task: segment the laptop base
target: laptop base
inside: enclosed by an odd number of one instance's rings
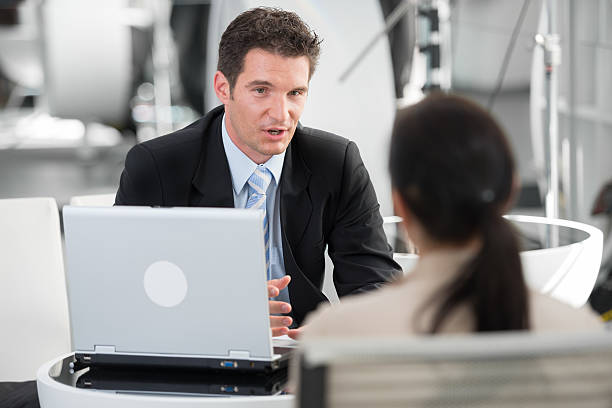
[[[138,355],[114,353],[110,354],[102,353],[89,353],[75,352],[74,370],[78,370],[85,367],[112,366],[147,368],[177,368],[191,370],[204,370],[250,372],[255,372],[270,373],[288,366],[289,352],[283,352],[279,357],[269,361],[236,359],[228,358],[194,357],[164,356]]]
[[[212,395],[217,396],[276,395],[282,392],[287,382],[287,369],[277,370],[273,373],[214,372],[209,370],[187,370],[174,368],[170,369],[137,368],[125,366],[95,366],[87,369],[80,375],[76,381],[77,388],[111,391],[125,393],[139,393],[197,395]]]

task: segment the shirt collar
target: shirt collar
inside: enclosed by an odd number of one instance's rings
[[[239,194],[255,169],[258,166],[236,146],[229,136],[226,126],[226,117],[224,113],[222,120],[222,140],[229,166],[232,179],[233,187],[235,194]],[[263,164],[273,174],[273,179],[278,186],[280,180],[286,151],[277,155],[273,155],[270,159]]]

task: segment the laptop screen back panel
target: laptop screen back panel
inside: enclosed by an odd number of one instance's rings
[[[67,275],[73,348],[77,351],[113,350],[118,353],[220,357],[243,352],[250,358],[268,359],[273,356],[269,326],[265,261],[263,249],[262,213],[251,210],[206,208],[164,208],[130,207],[94,208],[66,206],[64,210],[67,259]]]

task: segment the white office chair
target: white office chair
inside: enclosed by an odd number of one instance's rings
[[[601,263],[603,244],[603,233],[595,227],[579,222],[541,217],[517,215],[507,215],[506,218],[514,223],[517,228],[522,231],[536,231],[535,238],[545,247],[541,249],[522,251],[521,258],[526,282],[529,287],[551,296],[574,307],[581,307],[586,303],[592,291],[598,275]],[[566,242],[562,242],[561,236],[571,237]]]
[[[99,194],[89,195],[75,196],[71,197],[70,201],[70,205],[77,206],[100,206],[104,207],[113,206],[115,201],[115,193],[110,193],[108,194]]]
[[[70,336],[68,312],[58,209],[54,198],[0,199],[0,332],[0,381],[16,381],[31,380],[35,378],[38,367],[45,362],[63,353],[70,351]]]
[[[405,274],[410,273],[412,269],[416,266],[419,257],[417,254],[409,253],[397,253],[397,252],[393,254],[394,260],[399,264]]]
[[[607,408],[612,406],[612,332],[603,331],[565,334],[517,332],[469,335],[383,338],[379,339],[337,338],[312,339],[301,344],[300,365],[296,400],[298,408],[423,407],[536,407],[541,408],[580,407]]]
[[[574,307],[581,307],[586,303],[592,291],[598,275],[602,256],[603,242],[603,233],[595,227],[582,223],[565,220],[540,217],[517,215],[507,215],[506,218],[514,224],[519,231],[537,241],[541,249],[524,250],[520,254],[526,282],[530,288],[549,295],[561,301]],[[400,265],[405,273],[409,273],[418,260],[418,255],[414,254],[395,253],[394,258]],[[387,224],[397,223],[396,217],[389,217]],[[556,243],[560,236],[567,238]]]

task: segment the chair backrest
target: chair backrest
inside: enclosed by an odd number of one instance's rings
[[[524,274],[527,285],[532,289],[551,296],[574,307],[581,307],[586,303],[594,287],[599,271],[602,257],[603,241],[603,233],[598,229],[590,225],[573,221],[540,217],[517,215],[506,216],[525,237],[537,244],[538,249],[525,250],[521,252],[521,257]],[[394,253],[394,258],[402,267],[404,273],[409,273],[418,260],[418,255],[414,254]],[[388,236],[388,227],[398,222],[395,217],[386,217],[385,225]],[[560,240],[560,236],[564,236],[565,240]]]
[[[58,117],[81,120],[85,122],[124,123],[128,114],[133,77],[131,28],[127,0],[109,0],[93,3],[76,0],[50,0],[44,2],[41,11],[44,24],[42,32],[44,48],[44,71],[46,100],[50,114]]]
[[[517,215],[505,216],[520,230],[533,226],[539,234],[529,237],[545,248],[525,251],[520,252],[527,285],[533,289],[546,294],[575,307],[580,307],[585,304],[594,287],[600,268],[603,245],[603,234],[599,229],[590,225],[573,221],[540,217]],[[568,242],[560,242],[560,235],[567,235],[573,238]]]
[[[115,193],[110,193],[106,194],[101,194],[89,195],[75,196],[71,197],[70,201],[70,205],[77,206],[102,206],[104,207],[109,206],[113,206],[115,201]]]
[[[63,353],[70,351],[70,333],[58,209],[54,198],[25,198],[21,199],[0,199],[0,381],[12,381],[31,380],[35,378],[38,367],[47,361]]]
[[[396,251],[393,255],[394,260],[400,265],[405,275],[406,274],[410,273],[417,263],[419,258],[418,254],[408,253],[397,253]]]
[[[612,332],[596,332],[567,334],[549,333],[544,334],[520,333],[373,339],[338,338],[316,339],[303,342],[301,350],[297,400],[299,408],[387,407],[612,407]]]

